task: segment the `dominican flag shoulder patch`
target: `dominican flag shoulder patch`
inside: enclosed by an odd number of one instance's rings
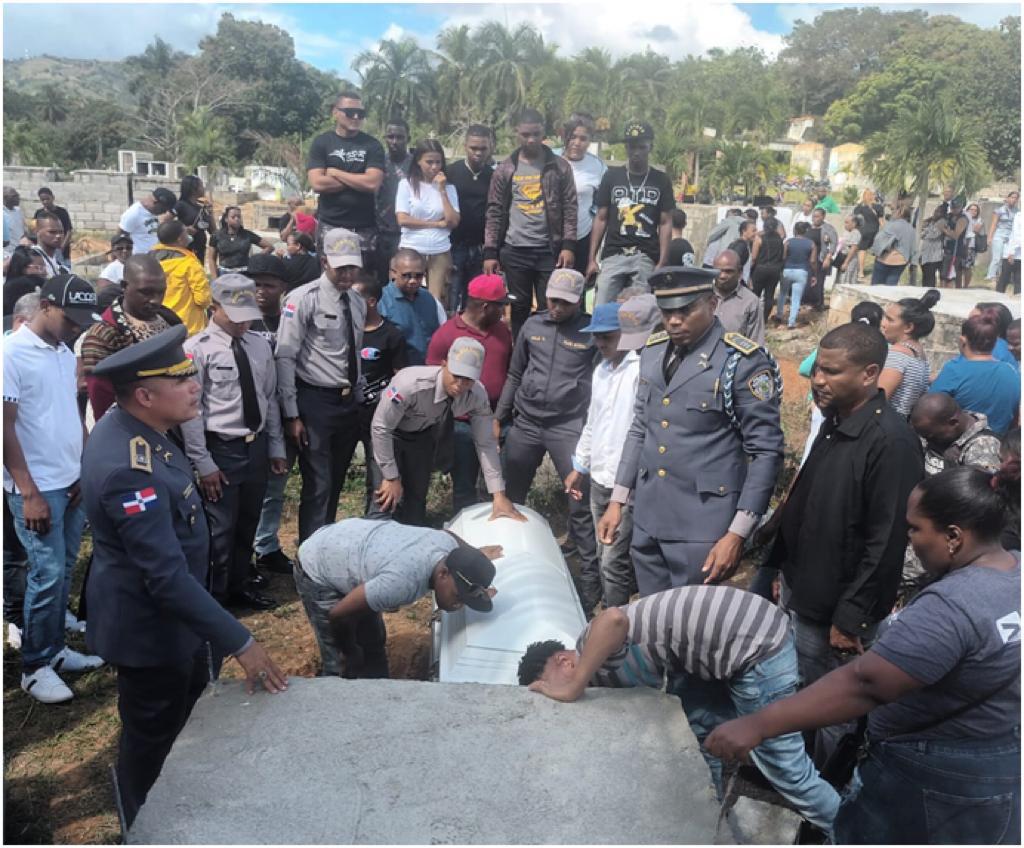
[[[281,314],[285,317],[291,317],[295,316],[296,308],[295,304],[287,303],[284,307]]]
[[[386,396],[392,401],[396,403],[402,403],[405,399],[396,387],[390,386],[386,392]]]
[[[123,509],[125,514],[132,515],[146,511],[148,504],[157,500],[157,493],[153,487],[148,487],[142,490],[135,491],[133,495],[128,497],[122,503]]]

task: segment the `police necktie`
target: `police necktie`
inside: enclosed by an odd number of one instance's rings
[[[231,345],[239,375],[242,397],[243,420],[246,427],[254,434],[260,431],[262,421],[255,384],[250,362],[240,338],[233,338]]]
[[[670,383],[680,364],[683,357],[682,349],[672,344],[663,366],[663,375],[665,380],[666,386]]]
[[[348,354],[347,356],[348,364],[348,378],[350,386],[355,389],[358,377],[358,369],[356,347],[351,307],[350,303],[349,292],[345,291],[340,294],[341,302],[346,322],[346,327]]]

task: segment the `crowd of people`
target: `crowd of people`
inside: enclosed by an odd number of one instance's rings
[[[632,120],[623,129],[626,164],[610,167],[588,151],[595,124],[582,112],[566,120],[560,150],[546,146],[544,117],[526,108],[513,120],[517,149],[494,164],[494,132],[479,124],[466,129],[465,158],[450,165],[436,140],[411,143],[404,120],[388,120],[383,144],[362,130],[367,110],[352,90],[334,102],[334,128],[311,141],[307,177],[320,202],[314,217],[292,202],[278,232],[285,248],[244,227],[240,208],[227,206],[216,226],[200,180],[186,176],[179,195],[160,187],[127,209],[95,287],[69,270],[70,221],[42,191],[33,244],[7,220],[18,199],[5,189],[5,243],[13,239],[3,304],[12,329],[4,344],[4,614],[22,659],[22,689],[44,705],[74,697],[62,674],[116,666],[121,735],[116,776],[129,825],[204,686],[234,656],[252,688],[284,692],[288,679],[234,614],[275,605],[261,589],[276,574],[292,576],[317,641],[323,675],[387,677],[385,613],[431,593],[441,610],[491,610],[498,547],[475,548],[426,522],[433,472],[452,475],[452,512],[489,500],[492,520],[518,520],[545,455],[561,479],[580,598],[589,622],[573,651],[557,641],[531,644],[520,666],[520,682],[554,699],[577,700],[589,685],[652,686],[679,696],[721,795],[727,760],[749,758],[778,793],[824,835],[848,842],[1019,842],[1020,324],[1002,303],[980,302],[961,326],[961,354],[933,375],[926,348],[940,291],[882,306],[866,301],[821,339],[805,366],[813,402],[812,430],[799,471],[772,510],[783,463],[780,368],[764,342],[767,320],[794,328],[802,304],[823,310],[826,278],[857,279],[867,250],[875,253],[872,283],[895,283],[911,261],[965,285],[983,223],[952,193],[924,228],[941,234],[941,257],[916,247],[911,206],[899,203],[888,221],[867,193],[840,234],[825,220],[826,198],[807,201],[788,234],[773,208],[730,210],[696,251],[666,174],[651,166],[652,127]],[[1007,255],[998,272],[1019,277],[1020,232],[1015,193],[994,214],[988,238]],[[298,554],[289,558],[278,539],[286,480],[299,464]],[[366,469],[363,516],[337,518],[338,500],[360,444]],[[833,762],[866,714],[866,753],[845,796]],[[94,546],[77,618],[68,610],[71,577],[87,522]],[[752,547],[769,551],[748,588],[726,585]],[[65,630],[85,628],[88,655],[67,646]]]

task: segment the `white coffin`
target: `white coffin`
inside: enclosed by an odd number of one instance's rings
[[[446,527],[472,546],[502,545],[504,555],[497,561],[494,585],[497,590],[492,611],[483,614],[466,608],[455,613],[441,613],[435,632],[434,648],[439,680],[445,682],[479,683],[517,685],[516,669],[523,652],[531,642],[556,639],[571,648],[586,622],[571,575],[547,521],[535,511],[523,506],[516,506],[529,519],[525,524],[508,519],[488,520],[491,508],[488,503],[463,509]]]

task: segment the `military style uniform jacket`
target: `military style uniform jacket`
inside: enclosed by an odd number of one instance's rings
[[[509,421],[514,411],[542,424],[585,418],[589,404],[593,371],[600,357],[592,342],[591,334],[580,331],[590,323],[591,316],[580,309],[576,316],[561,323],[553,321],[546,310],[527,318],[520,331],[511,358],[508,375],[495,411],[495,417],[502,423]]]
[[[394,431],[421,432],[441,422],[448,411],[456,418],[468,417],[488,492],[492,494],[505,489],[493,427],[493,416],[486,391],[478,380],[471,389],[452,400],[444,390],[441,366],[413,366],[401,370],[393,377],[389,386],[384,392],[374,415],[371,427],[373,454],[386,480],[400,478],[392,440]],[[423,458],[426,463],[432,462],[432,456]]]
[[[783,435],[780,425],[778,387],[772,365],[762,349],[744,336],[725,332],[717,317],[709,331],[685,354],[669,384],[665,383],[663,366],[672,346],[665,332],[654,335],[642,353],[634,417],[623,451],[611,500],[623,503],[634,489],[634,522],[654,539],[709,543],[720,539],[731,527],[745,537],[767,509],[783,459]],[[728,411],[724,382],[731,378],[735,425]],[[738,353],[734,376],[727,369],[731,355]]]
[[[281,317],[276,348],[278,391],[285,418],[299,417],[296,395],[296,378],[316,387],[357,389],[360,374],[348,375],[348,328],[340,293],[324,275],[316,280],[299,287],[286,295]],[[348,295],[356,352],[361,348],[366,314],[366,302],[354,289],[348,289]]]
[[[99,421],[89,437],[84,453],[81,484],[86,511],[93,530],[93,561],[86,591],[89,608],[88,648],[114,665],[149,667],[177,664],[189,660],[206,640],[226,654],[236,654],[252,639],[247,629],[217,603],[205,588],[209,563],[209,531],[189,461],[177,445],[116,406]]]
[[[206,446],[205,432],[212,432],[229,439],[252,435],[244,422],[242,394],[239,372],[232,348],[232,337],[212,321],[203,332],[188,339],[183,347],[197,371],[195,378],[202,390],[199,416],[182,425],[186,451],[201,477],[217,471],[217,466]],[[262,335],[250,330],[240,339],[252,370],[262,422],[261,431],[268,436],[268,457],[285,459],[286,455],[277,392],[276,367],[270,345]]]

